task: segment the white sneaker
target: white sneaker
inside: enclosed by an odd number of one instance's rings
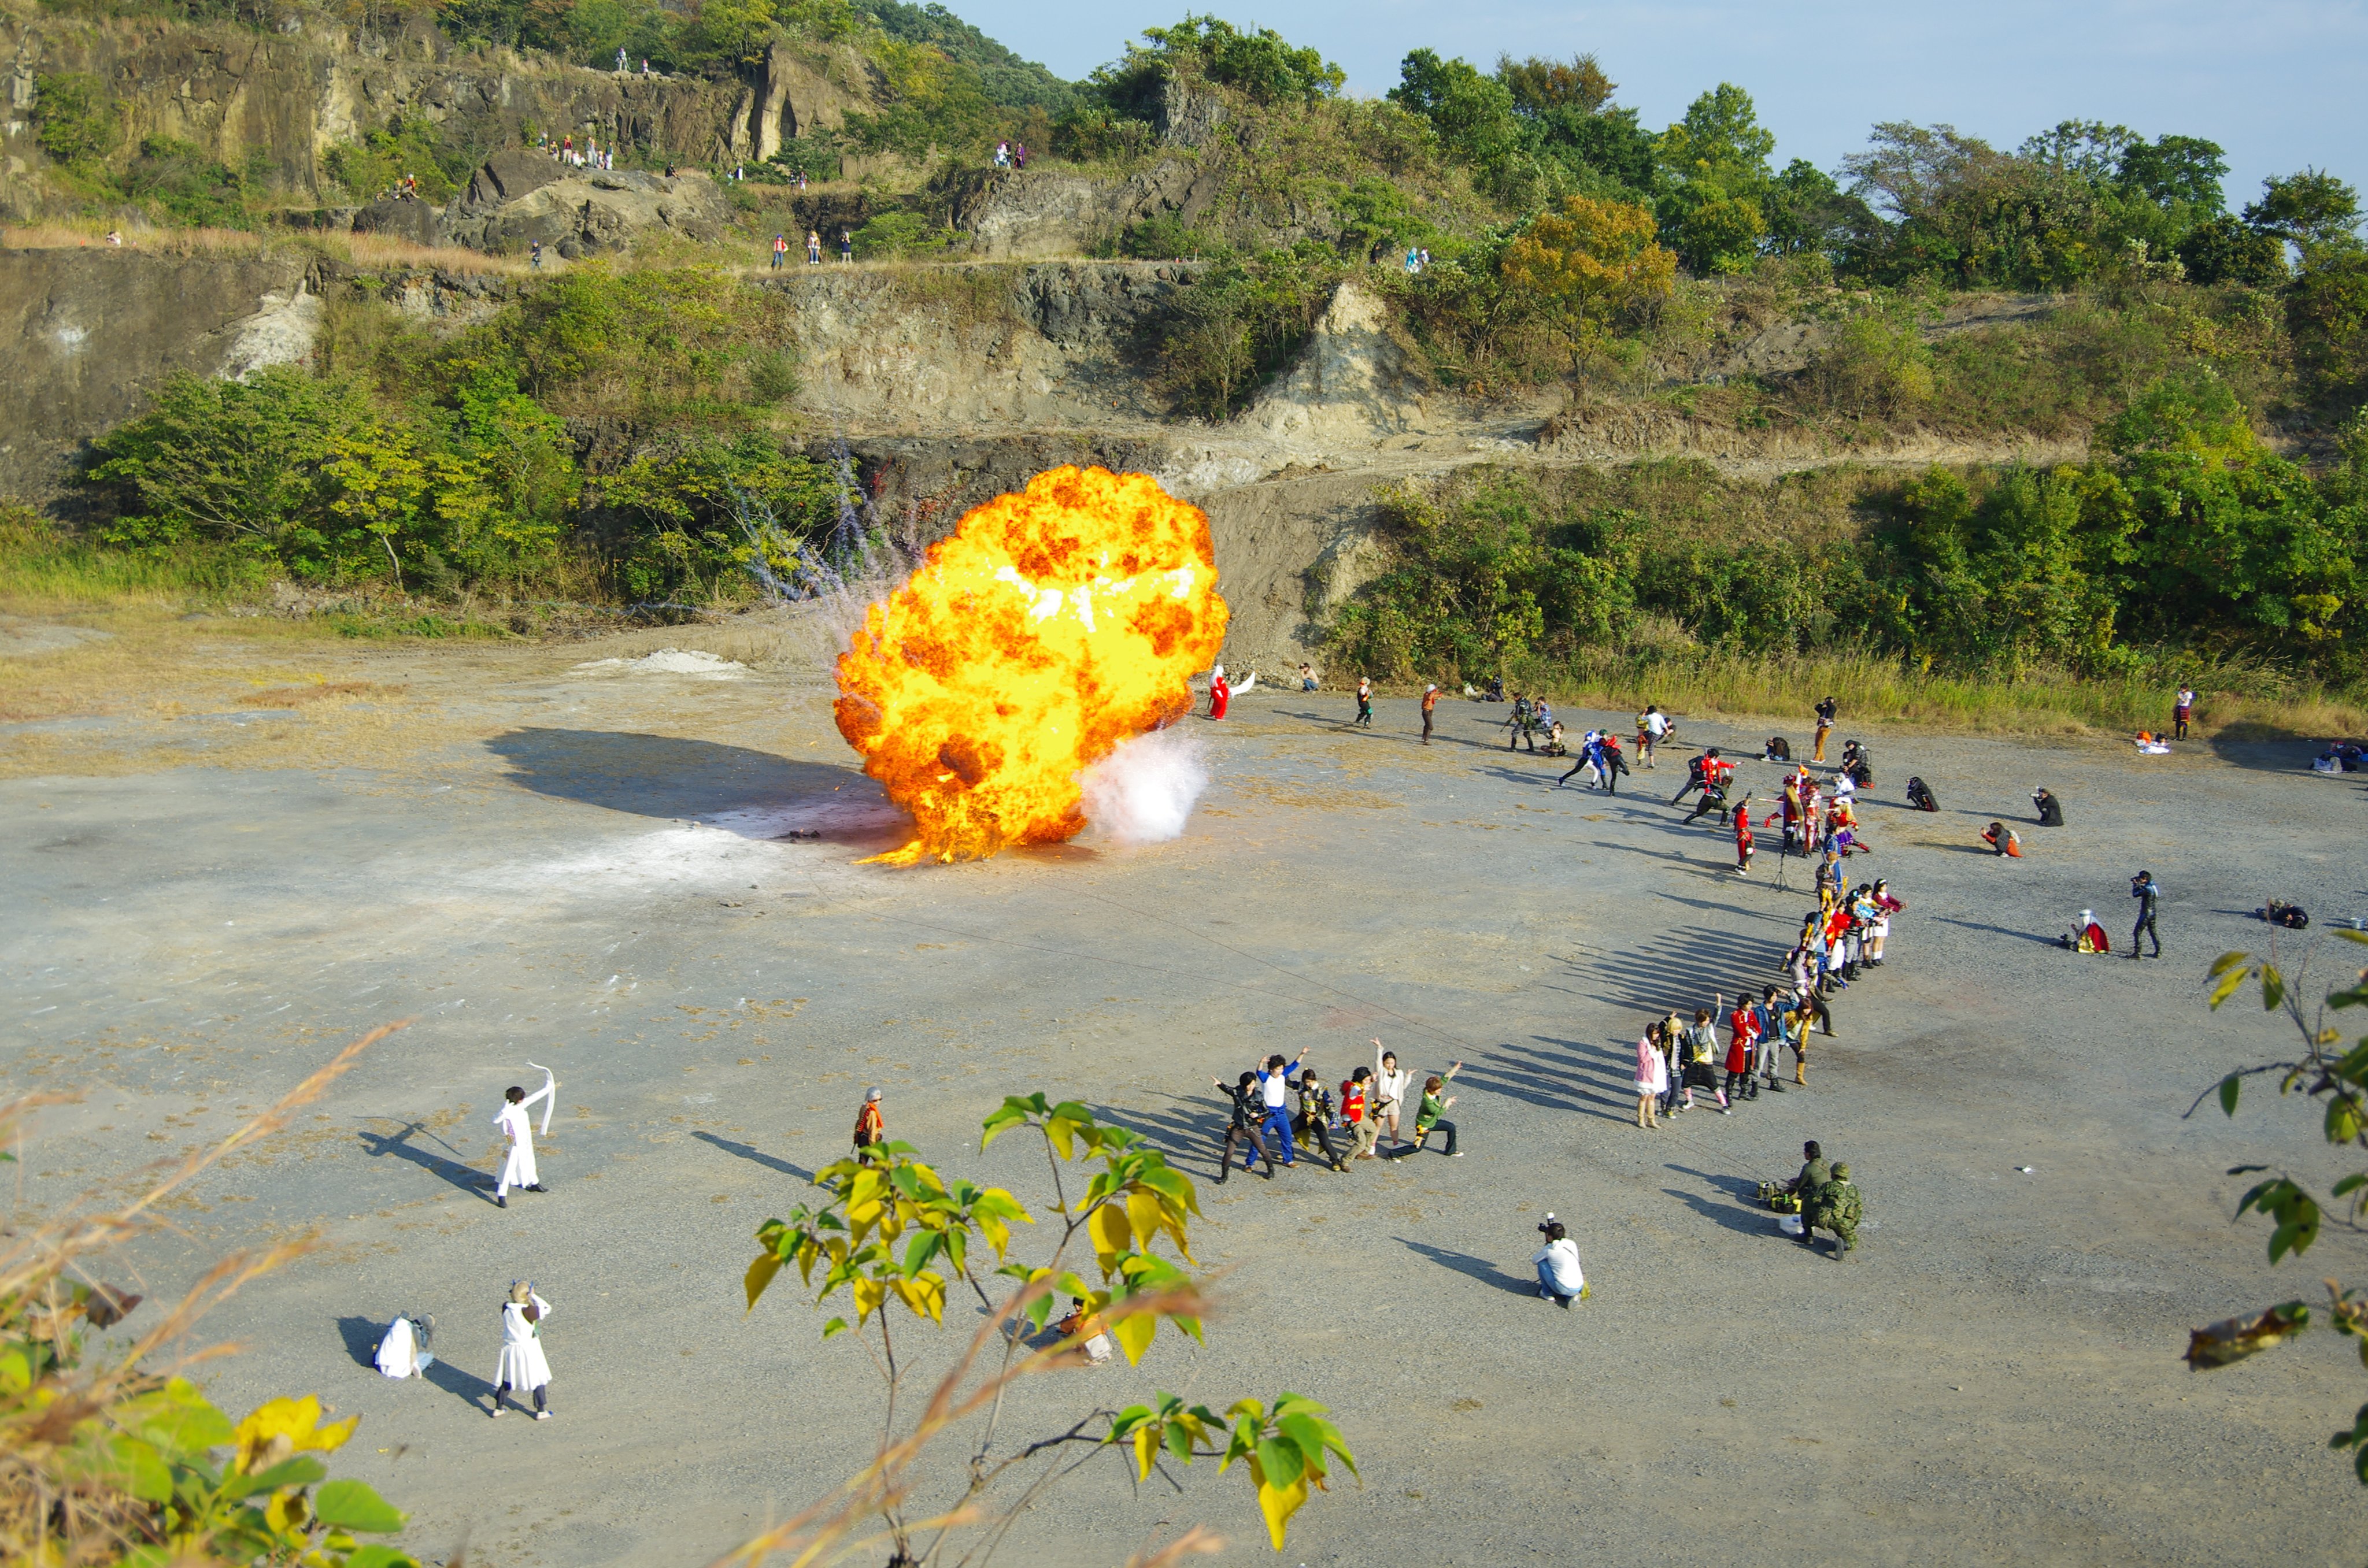
[[[552,1414],[548,1409],[539,1410],[535,1413],[535,1419],[539,1421],[547,1420],[552,1417]]]

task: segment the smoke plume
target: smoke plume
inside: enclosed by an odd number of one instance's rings
[[[1169,727],[1121,742],[1110,756],[1082,774],[1083,812],[1096,836],[1121,846],[1164,842],[1179,836],[1199,797],[1210,781],[1200,741],[1187,729]]]

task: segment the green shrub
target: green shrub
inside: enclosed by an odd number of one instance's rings
[[[1305,243],[1291,250],[1275,250],[1247,260],[1227,256],[1201,271],[1144,330],[1147,357],[1154,362],[1156,381],[1179,412],[1210,419],[1224,419],[1244,409],[1267,381],[1292,363],[1326,308],[1343,272],[1328,247]]]
[[[1127,226],[1121,233],[1117,246],[1121,255],[1133,259],[1190,259],[1208,255],[1218,246],[1199,228],[1188,226],[1177,213],[1162,213]]]
[[[97,161],[112,152],[121,136],[121,123],[100,79],[85,74],[38,74],[32,113],[39,141],[45,153],[60,163],[72,165]]]
[[[941,253],[953,238],[951,232],[919,213],[900,210],[877,214],[853,233],[855,254],[860,259],[889,259]]]

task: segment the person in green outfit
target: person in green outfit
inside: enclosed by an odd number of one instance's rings
[[[1443,1113],[1456,1102],[1456,1096],[1440,1097],[1440,1092],[1463,1064],[1459,1061],[1443,1074],[1432,1075],[1426,1079],[1417,1117],[1413,1144],[1399,1153],[1408,1154],[1421,1151],[1432,1131],[1442,1131],[1447,1139],[1443,1153],[1450,1157],[1463,1157],[1457,1146],[1457,1129],[1454,1122],[1444,1119]]]
[[[1862,1201],[1859,1191],[1850,1178],[1850,1168],[1847,1163],[1836,1163],[1831,1166],[1830,1180],[1820,1189],[1815,1210],[1804,1209],[1804,1239],[1814,1248],[1813,1229],[1822,1227],[1836,1235],[1835,1260],[1843,1262],[1857,1246],[1857,1233],[1862,1215]]]

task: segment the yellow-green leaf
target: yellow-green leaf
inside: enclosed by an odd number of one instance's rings
[[[1157,1321],[1156,1315],[1146,1312],[1118,1316],[1111,1324],[1111,1332],[1131,1364],[1139,1364],[1156,1334]]]
[[[851,1282],[851,1290],[858,1312],[858,1326],[861,1325],[883,1303],[886,1294],[886,1285],[874,1279],[860,1278]]]
[[[1308,1494],[1308,1486],[1304,1477],[1287,1486],[1279,1487],[1261,1483],[1258,1487],[1258,1502],[1269,1528],[1273,1549],[1279,1552],[1283,1549],[1288,1522],[1305,1501]]]
[[[744,1282],[747,1306],[749,1312],[782,1267],[780,1259],[770,1253],[758,1256],[746,1271]]]
[[[1098,1261],[1106,1278],[1110,1273],[1118,1257],[1130,1250],[1133,1229],[1126,1210],[1115,1202],[1104,1204],[1096,1210],[1089,1221],[1088,1226]]]
[[[1133,1433],[1133,1445],[1138,1465],[1138,1480],[1147,1479],[1159,1449],[1159,1428],[1157,1424],[1147,1422]]]
[[[2215,1009],[2235,994],[2252,972],[2250,965],[2237,968],[2231,968],[2223,973],[2208,997],[2209,1006]],[[2231,954],[2229,958],[2242,959],[2246,955]]]

